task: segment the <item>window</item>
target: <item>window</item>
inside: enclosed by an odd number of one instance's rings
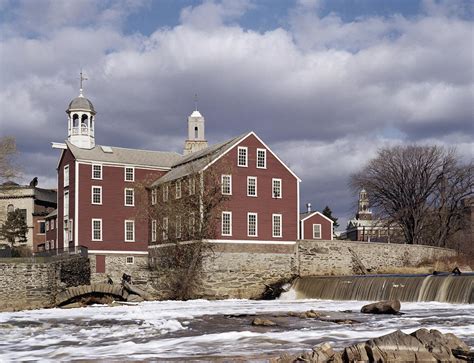
[[[164,185],[166,186],[163,186],[163,200],[164,202],[168,201],[169,190],[168,185]]]
[[[188,186],[189,195],[194,195],[195,193],[195,179],[194,177],[190,177],[188,180],[189,185]]]
[[[51,221],[51,230],[55,229],[55,221],[53,218]]]
[[[50,227],[50,225],[49,221],[46,221],[46,231],[49,231]]]
[[[248,229],[248,236],[251,237],[257,237],[257,223],[258,225],[257,217],[257,213],[248,213],[247,219]]]
[[[256,167],[259,168],[265,169],[266,167],[266,149],[257,149],[257,163]]]
[[[176,199],[180,199],[181,197],[181,181],[179,180],[177,180],[175,184],[175,197]]]
[[[69,231],[69,242],[72,242],[73,241],[74,231],[74,226],[73,221],[71,218],[69,221],[70,226]]]
[[[125,206],[134,206],[134,189],[132,188],[125,188]]]
[[[45,221],[40,221],[38,222],[39,224],[39,234],[45,234],[46,230],[46,226]]]
[[[168,219],[169,218],[165,217],[163,219],[163,224],[162,231],[163,229],[162,236],[163,240],[167,240],[168,238]]]
[[[181,238],[181,216],[177,216],[176,219],[175,231],[175,235],[177,239]]]
[[[282,180],[280,179],[274,179],[276,178],[272,179],[272,197],[277,199],[282,198]]]
[[[313,224],[313,239],[321,239],[321,224]]]
[[[92,240],[95,241],[102,241],[102,219],[92,219]]]
[[[55,248],[55,242],[56,241],[52,240],[50,242],[50,248],[53,249]]]
[[[69,214],[69,193],[70,192],[66,191],[64,193],[63,207],[63,211],[64,217],[67,217]]]
[[[195,213],[193,212],[191,212],[189,218],[189,234],[190,236],[194,236],[195,232]]]
[[[257,177],[247,177],[247,196],[257,197]]]
[[[152,205],[156,205],[157,203],[157,189],[152,189],[151,196],[151,203]]]
[[[151,229],[151,240],[152,242],[156,242],[157,238],[157,233],[156,235],[157,229],[157,225],[156,220],[152,220]]]
[[[134,256],[127,256],[126,259],[126,264],[134,264]]]
[[[246,147],[238,147],[238,166],[241,167],[247,167],[248,165],[247,159],[248,157],[248,148]]]
[[[69,185],[69,165],[65,165],[63,171],[63,179],[64,177],[63,183],[64,187],[68,187]]]
[[[102,165],[98,164],[93,164],[92,167],[92,179],[102,180]]]
[[[132,167],[125,167],[125,181],[133,182],[134,180],[134,168]]]
[[[99,205],[102,204],[102,187],[100,186],[92,186],[92,198],[91,203]]]
[[[221,190],[223,195],[231,195],[232,193],[232,176],[230,175],[222,175],[221,178]]]
[[[14,212],[14,206],[13,204],[9,204],[7,207],[7,213],[11,213]]]
[[[134,242],[135,240],[135,224],[133,220],[125,220],[125,242]]]
[[[232,212],[222,212],[222,221],[221,232],[222,236],[232,236]]]
[[[278,238],[278,237],[282,237],[282,215],[280,214],[273,214],[272,217],[272,236]]]

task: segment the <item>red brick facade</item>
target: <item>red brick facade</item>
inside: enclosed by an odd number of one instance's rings
[[[312,239],[333,240],[333,222],[328,218],[318,212],[313,212],[302,216],[301,220],[300,239],[304,239],[308,240]],[[319,227],[314,227],[314,225],[319,225]]]

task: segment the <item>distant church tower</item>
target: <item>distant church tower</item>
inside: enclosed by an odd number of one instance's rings
[[[83,96],[83,87],[82,82],[86,80],[81,71],[80,76],[80,91],[79,96],[73,99],[70,103],[66,112],[68,116],[68,141],[79,148],[90,149],[95,148],[95,118],[96,112],[93,105],[90,100],[89,100]]]
[[[188,138],[185,142],[184,151],[184,155],[190,154],[208,147],[208,143],[205,137],[205,120],[197,108],[197,102],[195,99],[195,109],[192,113],[188,118]]]
[[[366,190],[362,189],[359,193],[358,210],[357,215],[356,213],[356,218],[362,220],[372,220],[372,213],[369,208],[369,201]]]

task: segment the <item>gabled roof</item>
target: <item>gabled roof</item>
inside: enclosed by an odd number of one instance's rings
[[[48,214],[45,218],[49,219],[50,218],[57,217],[58,210],[56,209],[53,210],[53,211]]]
[[[86,149],[80,148],[67,141],[65,142],[76,159],[80,160],[95,161],[99,162],[125,164],[144,166],[157,167],[168,169],[183,157],[181,155],[175,152],[150,151],[148,150],[132,149],[116,147],[105,147],[98,145],[91,149]]]
[[[187,175],[201,171],[210,164],[228,151],[251,133],[247,133],[233,138],[190,154],[182,158],[172,165],[172,169],[165,175],[153,183],[152,186],[157,186],[167,182],[179,179]]]
[[[318,215],[329,221],[331,223],[333,223],[333,220],[332,220],[318,211],[313,211],[315,212],[309,212],[300,213],[300,221],[303,221],[315,215]]]

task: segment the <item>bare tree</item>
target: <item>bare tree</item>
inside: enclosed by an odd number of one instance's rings
[[[446,246],[450,237],[463,227],[463,209],[461,204],[463,199],[473,195],[473,164],[462,164],[455,150],[447,150],[438,146],[426,146],[408,145],[379,149],[377,156],[373,159],[359,172],[351,176],[351,185],[355,191],[363,187],[367,190],[371,204],[378,214],[388,222],[400,226],[407,244],[429,244],[439,246]]]
[[[4,136],[6,137],[0,137],[0,181],[12,180],[19,175],[19,170],[18,166],[14,163],[14,157],[17,153],[16,146],[16,142],[14,137]]]

